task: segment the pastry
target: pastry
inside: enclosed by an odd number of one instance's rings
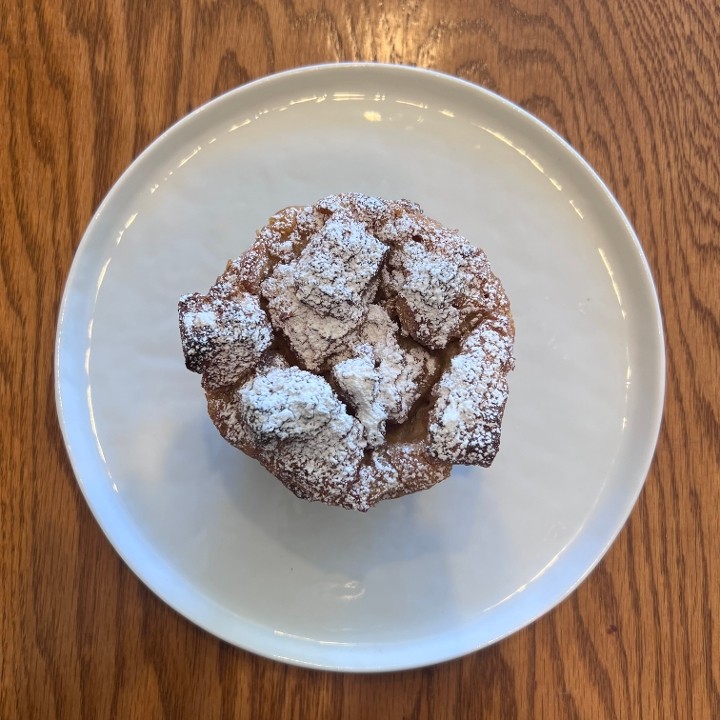
[[[201,374],[211,419],[226,440],[261,463],[299,497],[365,511],[378,502],[428,488],[448,477],[453,464],[490,466],[499,448],[501,424],[508,393],[507,376],[513,365],[514,326],[507,297],[484,254],[458,234],[424,215],[419,206],[406,200],[389,201],[352,193],[328,196],[310,207],[289,207],[272,216],[247,253],[230,262],[207,294],[184,295],[179,302],[180,333],[187,368]]]

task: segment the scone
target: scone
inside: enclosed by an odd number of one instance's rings
[[[453,464],[490,466],[499,449],[501,424],[508,393],[507,376],[513,365],[514,326],[508,300],[484,253],[455,232],[425,216],[419,206],[406,200],[389,201],[352,193],[328,196],[312,206],[287,208],[272,216],[247,252],[229,264],[207,294],[184,295],[179,302],[180,331],[187,368],[201,374],[211,419],[228,442],[257,460],[299,497],[363,511],[379,502],[428,488],[449,476]]]

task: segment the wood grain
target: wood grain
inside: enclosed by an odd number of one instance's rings
[[[709,0],[575,3],[568,0],[382,0],[155,0],[0,0],[0,718],[531,718],[720,718],[720,210],[720,5]],[[173,613],[133,576],[106,541],[79,494],[58,429],[53,396],[52,360],[58,303],[75,248],[95,208],[123,170],[154,137],[187,112],[231,87],[271,72],[310,63],[362,59],[415,64],[450,72],[493,89],[535,113],[569,140],[599,171],[626,210],[642,239],[664,308],[668,359],[666,412],[654,466],[630,522],[599,567],[572,597],[534,625],[489,649],[441,666],[403,673],[365,676],[320,673],[276,664],[224,644]]]

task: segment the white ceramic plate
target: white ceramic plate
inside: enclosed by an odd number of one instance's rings
[[[376,671],[427,665],[477,650],[523,627],[564,599],[600,560],[626,520],[642,486],[656,444],[664,392],[664,350],[658,301],[640,245],[615,200],[586,163],[552,131],[512,104],[469,83],[431,72],[397,66],[342,65],[307,68],[271,77],[240,88],[200,108],[166,132],[130,166],[98,210],[81,243],[70,272],[60,314],[56,354],[57,405],[65,440],[81,489],[107,537],[135,573],[175,610],[219,637],[257,653],[293,663],[339,670]],[[298,500],[255,462],[225,444],[208,419],[198,377],[184,369],[175,308],[180,294],[208,288],[228,260],[245,250],[269,215],[286,205],[311,203],[328,193],[352,191],[418,201],[429,215],[459,230],[486,250],[511,299],[517,330],[516,358],[500,453],[491,469],[457,468],[449,480],[426,492],[385,503],[364,514]]]

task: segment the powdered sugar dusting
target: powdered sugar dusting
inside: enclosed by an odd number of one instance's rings
[[[415,346],[406,351],[398,343],[398,326],[380,305],[370,305],[366,321],[359,335],[358,342],[351,350],[351,357],[336,364],[332,372],[335,380],[365,428],[369,447],[376,447],[384,442],[386,421],[390,420],[399,423],[406,421],[411,408],[422,392],[422,381],[434,372],[437,361],[424,349]]]
[[[465,284],[461,269],[456,263],[428,251],[418,243],[407,243],[392,257],[393,268],[388,270],[384,278],[386,288],[397,295],[397,305],[414,319],[414,326],[410,325],[405,329],[420,342],[433,348],[443,348],[460,325],[460,313],[453,304],[460,290]]]
[[[506,376],[513,365],[512,350],[512,337],[500,323],[488,321],[475,328],[462,344],[461,351],[453,360],[433,390],[435,401],[429,422],[430,453],[439,459],[454,463],[488,466],[494,458],[499,448],[501,423],[508,392]]]
[[[363,426],[368,445],[372,448],[384,443],[385,429],[385,423],[387,419],[387,410],[378,399],[379,391],[379,374],[376,369],[373,351],[369,345],[360,345],[356,347],[357,355],[335,365],[332,372],[334,380],[342,391],[348,402],[355,410],[357,418]]]
[[[256,297],[247,293],[241,293],[228,301],[198,294],[184,296],[179,303],[182,342],[188,368],[204,374],[204,382],[210,387],[218,387],[233,383],[252,370],[272,341],[272,328]]]
[[[180,299],[180,329],[187,367],[202,374],[210,415],[224,438],[259,461],[299,497],[365,511],[379,501],[430,487],[448,476],[453,463],[489,465],[497,451],[507,391],[506,375],[512,367],[513,325],[508,301],[484,254],[455,232],[424,216],[418,205],[405,200],[394,202],[353,193],[328,196],[312,206],[285,209],[272,216],[249,251],[229,264],[207,295],[191,294]]]
[[[427,489],[447,478],[452,468],[450,463],[435,461],[428,456],[424,441],[402,443],[373,450],[367,464],[361,466],[359,474],[360,482],[352,488],[358,495],[362,492],[362,497],[369,507],[382,500],[390,499]]]
[[[421,214],[404,214],[385,225],[378,236],[393,246],[382,272],[382,288],[390,298],[403,330],[420,343],[431,349],[442,349],[452,340],[461,337],[478,316],[491,311],[506,298],[487,294],[486,286],[493,277],[484,253],[467,242],[463,237]]]
[[[348,433],[353,423],[353,419],[338,400],[328,383],[321,377],[294,367],[284,368],[275,368],[259,373],[238,391],[241,417],[260,445],[271,446],[287,440],[310,439],[328,425],[332,425],[337,433],[344,435]]]
[[[361,427],[358,421],[350,415],[323,378],[295,367],[284,368],[274,367],[263,370],[238,390],[236,418],[240,425],[244,427],[254,446],[260,449],[261,457],[300,492],[312,496],[322,493],[325,497],[336,497],[356,476],[365,446]]]
[[[387,248],[367,231],[364,225],[342,215],[328,220],[306,245],[297,259],[276,266],[272,275],[261,284],[262,295],[268,302],[269,312],[273,325],[287,337],[294,351],[308,369],[317,370],[342,349],[344,339],[364,321],[369,301],[374,293],[373,281],[377,275]]]

